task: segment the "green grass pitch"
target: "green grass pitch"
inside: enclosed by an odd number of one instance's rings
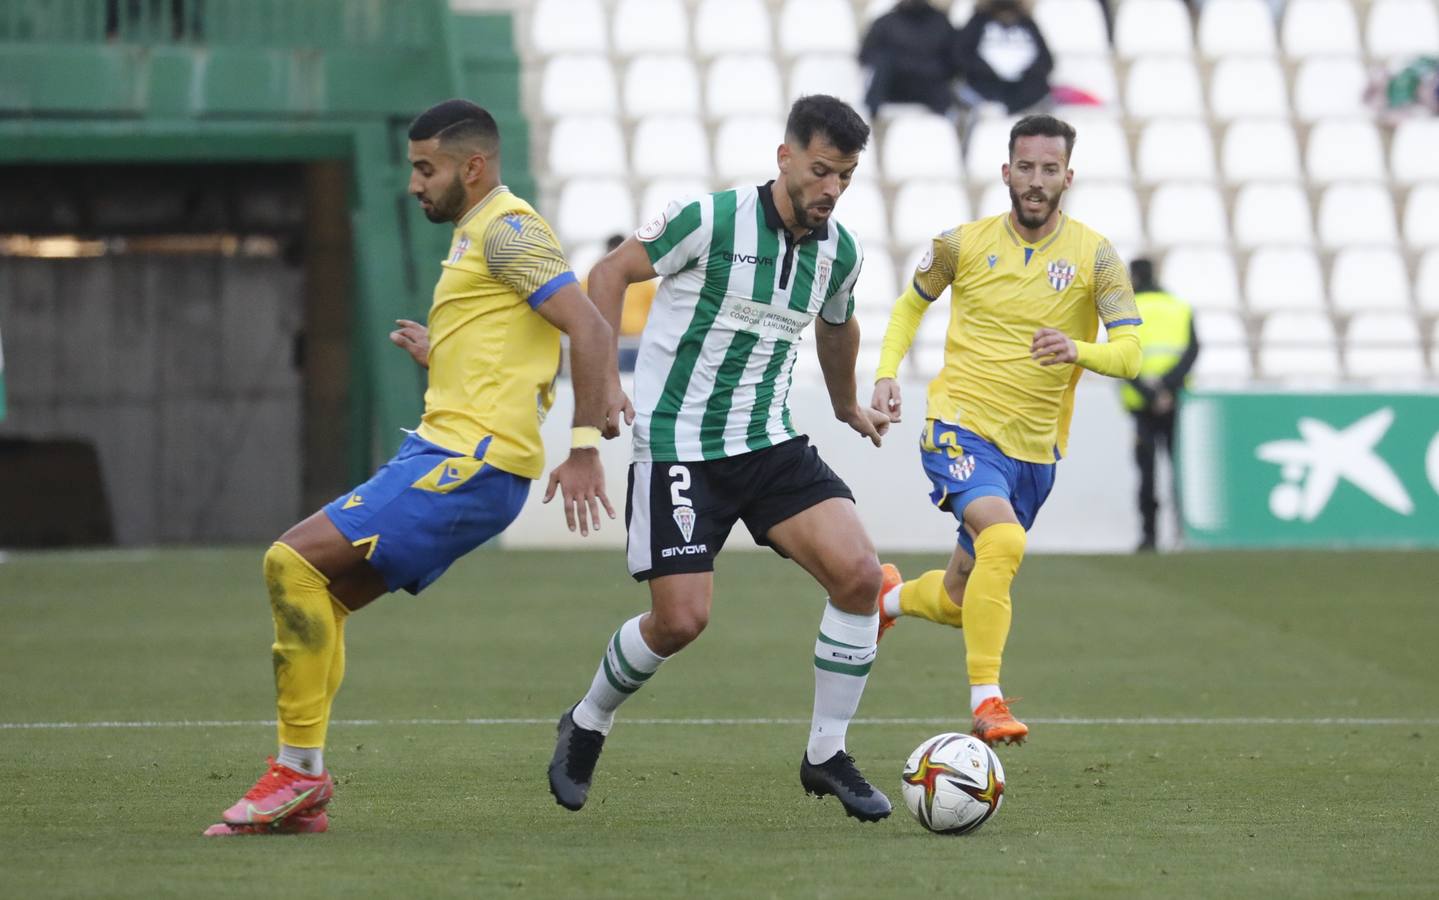
[[[903,809],[877,826],[846,819],[836,801],[806,798],[796,779],[812,700],[811,650],[822,600],[799,568],[769,555],[733,553],[721,559],[711,628],[628,703],[603,755],[588,808],[574,815],[555,806],[545,786],[555,718],[585,689],[612,629],[648,604],[614,552],[480,552],[463,561],[423,597],[391,596],[349,621],[349,676],[337,702],[327,759],[338,783],[328,835],[207,840],[198,834],[254,780],[273,746],[270,628],[257,548],[15,556],[0,565],[0,896],[334,896],[874,898],[897,897],[1184,897],[1435,896],[1439,891],[1439,553],[1213,553],[1141,558],[1031,556],[1018,578],[1004,686],[1033,730],[1029,745],[998,750],[1009,777],[1004,808],[977,834],[953,839],[926,834]],[[901,763],[924,737],[968,724],[961,634],[907,619],[885,639],[849,743],[863,770],[898,802]],[[908,575],[941,562],[936,556],[895,558]],[[80,723],[75,727],[17,727],[27,723]]]

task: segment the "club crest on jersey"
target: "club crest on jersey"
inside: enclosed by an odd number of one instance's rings
[[[672,512],[672,517],[679,528],[686,544],[690,543],[696,520],[696,514],[691,506],[676,506]]]
[[[960,481],[967,481],[972,475],[975,469],[976,463],[976,458],[970,455],[966,455],[951,462],[949,469],[951,477],[955,480]]]
[[[1050,263],[1047,270],[1049,282],[1055,290],[1061,292],[1065,290],[1074,279],[1076,271],[1075,266],[1065,259],[1061,259]]]
[[[828,297],[828,287],[832,266],[832,261],[827,258],[820,258],[817,263],[816,272],[816,281],[821,287],[822,292],[821,296]]]
[[[987,256],[986,260],[989,268],[992,269],[994,268],[998,261],[997,255],[991,254]]]
[[[449,259],[450,264],[455,264],[460,261],[471,246],[468,235],[462,235],[459,240],[455,245]]]
[[[917,264],[917,271],[923,273],[929,271],[932,266],[934,258],[932,247],[927,249]]]

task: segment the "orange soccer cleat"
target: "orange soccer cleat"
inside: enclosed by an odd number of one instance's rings
[[[876,638],[876,642],[883,637],[884,633],[896,623],[898,617],[887,615],[884,608],[883,597],[893,589],[903,583],[903,578],[898,569],[893,564],[885,563],[881,565],[882,575],[882,582],[879,594],[879,627]]]
[[[322,833],[328,831],[329,819],[327,812],[323,808],[306,810],[269,824],[232,825],[224,822],[213,824],[202,833],[207,837],[301,834]]]
[[[974,712],[972,734],[991,746],[1001,742],[1009,744],[1020,744],[1026,739],[1029,730],[1027,726],[1013,717],[1006,700],[998,697],[990,697],[982,702]]]
[[[328,772],[311,777],[282,765],[270,757],[267,771],[243,797],[223,813],[222,822],[232,825],[262,825],[271,824],[306,811],[323,807],[333,797],[333,783]]]

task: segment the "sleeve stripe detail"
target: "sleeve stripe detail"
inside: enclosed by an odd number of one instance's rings
[[[1129,325],[1138,326],[1142,324],[1142,319],[1138,318],[1126,318],[1112,321],[1105,323],[1106,328],[1110,328]]]
[[[928,295],[919,284],[918,279],[914,279],[912,283],[915,290],[923,299],[931,303],[935,301],[936,297]]]
[[[566,285],[578,283],[578,279],[572,271],[565,271],[542,285],[527,298],[528,305],[533,309],[537,308],[547,299],[557,291]]]

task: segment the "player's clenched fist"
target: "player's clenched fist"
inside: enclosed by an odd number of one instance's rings
[[[1036,331],[1031,346],[1031,357],[1042,365],[1071,364],[1076,362],[1078,355],[1075,343],[1064,333],[1055,329],[1041,328]]]
[[[883,378],[876,381],[871,404],[871,408],[887,415],[891,423],[897,423],[901,421],[901,390],[896,378]]]

